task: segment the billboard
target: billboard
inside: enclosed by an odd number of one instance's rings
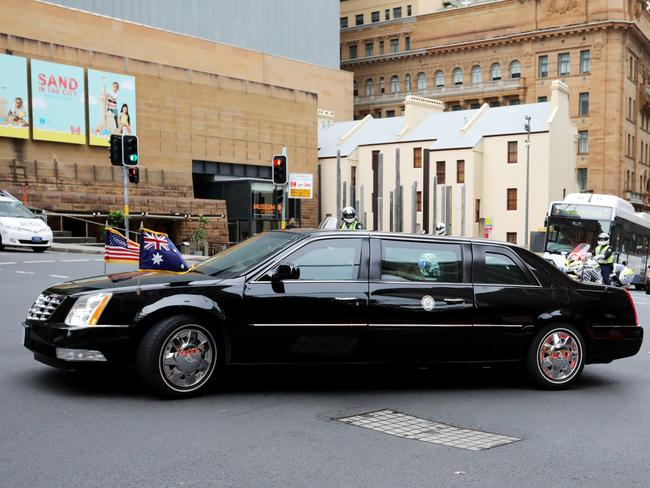
[[[89,134],[89,141],[91,145],[108,146],[111,134],[131,134],[136,135],[136,95],[135,78],[131,76],[89,69],[88,76]]]
[[[288,190],[288,197],[295,199],[309,199],[313,198],[313,175],[304,173],[292,173],[289,175]]]
[[[32,115],[33,139],[40,140],[79,144],[85,144],[86,139],[84,68],[36,60],[31,61]]]
[[[28,101],[27,68],[26,59],[22,57],[0,54],[0,136],[27,139],[29,135],[29,118]]]

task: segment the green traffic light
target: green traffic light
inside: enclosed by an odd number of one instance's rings
[[[138,160],[138,156],[136,154],[132,154],[131,156],[130,154],[130,160],[134,162]]]

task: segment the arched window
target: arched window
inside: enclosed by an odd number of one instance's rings
[[[515,60],[510,63],[509,71],[511,80],[512,79],[519,79],[521,76],[521,65],[519,61]]]
[[[482,71],[480,65],[476,65],[472,67],[471,74],[472,84],[477,84],[482,82]]]
[[[491,80],[495,81],[503,79],[502,78],[502,74],[501,65],[498,63],[494,63],[490,68],[490,74]]]
[[[444,72],[441,70],[439,70],[435,72],[435,81],[436,87],[444,87],[445,84],[444,79]]]
[[[426,89],[426,74],[423,72],[419,72],[421,73],[418,73],[416,78],[417,84],[417,88],[418,90],[422,90]]]
[[[411,91],[411,75],[407,73],[405,76],[405,91],[406,93],[410,93]]]
[[[461,68],[458,67],[453,70],[452,78],[454,86],[462,85],[463,83],[463,73]]]
[[[358,95],[358,84],[357,80],[354,80],[353,85],[353,96],[357,97]]]
[[[365,83],[365,95],[368,96],[373,96],[374,94],[374,80],[372,79],[367,79]]]
[[[385,81],[383,77],[381,77],[379,81],[380,94],[382,94],[382,96],[385,92]]]
[[[391,94],[395,94],[399,93],[400,83],[399,76],[395,75],[391,77],[390,84],[390,90]]]

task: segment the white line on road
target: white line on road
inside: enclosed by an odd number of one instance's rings
[[[3,265],[16,264],[16,262],[1,262],[0,265]]]
[[[105,260],[103,259],[95,259],[93,261],[98,262],[102,262]]]
[[[24,261],[23,264],[44,263],[53,263],[56,261],[54,260],[39,260],[37,261]]]
[[[69,277],[70,276],[61,275],[57,275],[51,274],[48,276],[56,278],[68,279]]]
[[[65,260],[61,260],[61,262],[86,262],[91,261],[88,259],[69,259]]]
[[[24,271],[17,271],[19,270],[15,271],[16,273],[23,274],[31,274],[31,275],[35,274],[34,272]]]

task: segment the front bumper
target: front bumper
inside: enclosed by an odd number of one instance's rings
[[[34,230],[24,230],[4,229],[1,234],[2,240],[2,244],[7,246],[26,247],[50,247],[53,239],[53,235],[51,230],[38,231]],[[34,240],[35,237],[38,240]]]
[[[23,323],[24,333],[23,345],[34,354],[34,359],[49,365],[65,369],[82,369],[98,367],[109,365],[129,365],[134,363],[136,343],[133,337],[133,328],[128,326],[98,326],[83,328],[70,327],[63,324],[55,324],[30,321]],[[57,348],[64,349],[99,351],[107,361],[64,360],[57,357]]]
[[[644,332],[643,327],[638,326],[634,327],[592,327],[589,332],[587,348],[587,356],[586,360],[587,364],[600,363],[608,363],[615,359],[619,359],[636,355],[639,351],[642,345]]]

